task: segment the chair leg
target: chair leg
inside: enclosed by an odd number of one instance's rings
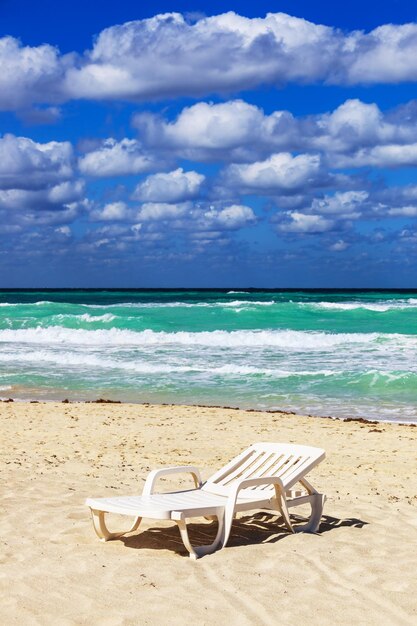
[[[277,507],[282,517],[287,528],[291,533],[296,533],[290,519],[290,516],[286,500],[285,493],[282,493],[280,490],[276,489],[276,495]]]
[[[326,500],[326,496],[318,493],[310,494],[311,513],[310,517],[308,521],[305,525],[297,527],[295,532],[303,532],[314,533],[318,530],[320,523],[323,511],[324,504]]]
[[[140,517],[136,517],[132,526],[127,530],[122,532],[118,532],[114,533],[109,531],[107,527],[105,522],[105,518],[106,512],[93,509],[90,509],[93,523],[93,526],[96,533],[100,540],[104,542],[121,537],[127,534],[136,530],[139,526],[141,522],[142,518]]]
[[[216,516],[218,520],[218,528],[216,536],[213,542],[210,544],[202,546],[192,546],[188,533],[187,524],[185,519],[175,520],[178,526],[184,546],[185,546],[189,553],[190,558],[194,560],[206,555],[214,552],[222,546],[224,535],[224,508],[217,510]]]

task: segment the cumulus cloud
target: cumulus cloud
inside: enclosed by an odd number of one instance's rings
[[[255,223],[257,219],[252,208],[244,205],[234,205],[220,206],[201,204],[194,204],[190,202],[185,202],[180,204],[156,203],[144,203],[135,217],[139,222],[160,222],[169,220],[173,229],[197,232],[218,232],[236,230]]]
[[[0,190],[0,208],[13,211],[17,211],[36,210],[40,211],[45,210],[58,210],[82,199],[84,195],[84,183],[81,181],[69,181],[54,186],[41,189],[32,190],[22,189],[6,189]]]
[[[361,31],[345,32],[282,13],[269,13],[263,18],[249,18],[230,12],[216,16],[202,17],[191,23],[178,13],[168,13],[107,28],[100,33],[91,49],[83,54],[61,55],[57,49],[47,44],[35,47],[25,46],[12,37],[0,38],[0,110],[24,109],[34,103],[54,103],[81,98],[93,100],[118,99],[137,101],[185,96],[199,96],[240,91],[266,84],[280,86],[288,82],[345,84],[394,83],[417,80],[417,24],[383,25],[368,33]]]
[[[335,163],[336,167],[351,168],[357,168],[367,166],[393,168],[407,166],[417,166],[417,143],[413,143],[408,145],[400,144],[392,144],[360,149],[352,155],[340,156],[336,159]]]
[[[324,183],[328,175],[323,171],[320,156],[315,154],[302,154],[294,156],[289,153],[278,153],[265,160],[247,164],[233,164],[227,167],[224,174],[225,185],[260,192],[270,193],[279,192],[291,192],[307,185],[312,186]]]
[[[329,248],[331,251],[335,251],[338,252],[346,250],[349,246],[349,244],[345,241],[341,239],[339,239],[339,240],[330,245]]]
[[[69,180],[53,185],[46,185],[41,188],[24,188],[0,189],[0,220],[10,233],[23,233],[29,237],[36,234],[37,227],[39,227],[39,242],[48,240],[46,233],[48,228],[56,226],[66,226],[73,223],[84,213],[88,211],[90,203],[85,197],[85,188],[83,180]],[[36,249],[38,239],[33,243]],[[6,232],[4,228],[2,232]]]
[[[300,197],[297,208],[291,210],[282,210],[273,214],[269,221],[273,223],[278,223],[278,230],[292,232],[326,232],[328,225],[330,230],[346,229],[352,229],[356,220],[371,220],[411,218],[417,217],[417,186],[391,187],[382,188],[378,185],[365,190],[336,191],[332,194],[325,194],[321,197],[311,198],[309,192]],[[308,229],[318,227],[324,227],[323,231],[319,229],[313,231]],[[280,201],[276,201],[276,205],[284,209]],[[339,248],[329,248],[335,250]]]
[[[231,12],[225,14],[202,18],[191,24],[178,13],[161,14],[149,19],[135,21],[111,27],[101,32],[94,46],[80,67],[70,69],[67,75],[66,90],[76,97],[142,99],[183,96],[199,96],[212,92],[224,92],[252,88],[260,84],[280,84],[288,82],[312,82],[323,81],[339,84],[352,83],[397,82],[417,79],[417,70],[413,61],[417,51],[417,24],[382,26],[369,33],[358,31],[345,34],[341,31],[282,13],[267,14],[265,18],[247,18]]]
[[[256,224],[257,218],[252,208],[245,205],[223,205],[220,203],[210,205],[203,203],[201,204],[189,205],[181,218],[171,222],[171,226],[176,230],[186,232],[188,236],[195,240],[203,240],[203,239],[220,241],[225,233],[238,230]]]
[[[138,130],[145,144],[152,149],[172,150],[189,159],[208,160],[223,158],[238,160],[249,160],[260,150],[262,145],[288,145],[289,128],[291,115],[286,112],[277,112],[267,117],[260,108],[240,100],[233,100],[223,103],[201,102],[183,109],[175,121],[167,121],[161,116],[148,113],[137,114],[133,120],[133,124]]]
[[[129,232],[130,238],[135,231],[137,238],[157,241],[182,234],[186,239],[220,241],[224,233],[230,233],[249,226],[254,226],[258,219],[251,207],[241,204],[230,204],[184,201],[186,202],[145,202],[138,208],[120,201],[106,205],[102,208],[95,208],[89,212],[90,222],[113,222],[113,224],[104,226],[97,229],[97,233],[114,233],[118,230]]]
[[[94,221],[120,221],[125,220],[130,218],[131,212],[125,202],[120,201],[106,204],[103,208],[93,210],[90,214],[90,218]]]
[[[313,234],[326,232],[332,230],[335,225],[335,221],[323,217],[319,215],[306,214],[300,212],[294,211],[286,214],[286,220],[278,226],[279,230],[284,232],[295,233]]]
[[[390,187],[383,189],[380,193],[380,197],[386,201],[393,203],[396,201],[400,201],[404,203],[408,203],[413,202],[417,203],[417,185],[410,184],[410,185]]]
[[[184,108],[174,120],[170,121],[158,115],[142,112],[134,117],[133,124],[138,129],[141,139],[148,149],[163,153],[171,152],[182,158],[206,161],[223,160],[238,162],[248,162],[264,158],[274,152],[299,151],[319,152],[327,157],[332,167],[360,167],[368,165],[384,166],[398,162],[413,163],[415,158],[415,146],[417,142],[417,107],[410,102],[401,116],[397,109],[383,113],[375,103],[365,103],[357,99],[347,100],[334,110],[323,114],[294,117],[290,111],[276,111],[268,116],[258,107],[239,100],[216,104],[203,102]],[[408,145],[408,150],[400,157],[401,147]]]
[[[73,59],[72,55],[61,56],[56,48],[49,45],[43,45],[36,47],[24,46],[15,38],[9,36],[0,38],[0,110],[9,111],[25,109],[33,103],[46,102],[55,102],[64,98],[61,92],[66,69],[72,65]]]
[[[132,122],[140,133],[145,143],[154,148],[173,149],[180,150],[184,156],[206,158],[227,155],[230,159],[230,150],[234,151],[233,155],[247,160],[253,152],[301,149],[329,150],[336,152],[350,151],[357,147],[386,143],[394,141],[407,142],[412,137],[417,139],[415,123],[416,115],[407,122],[389,122],[375,103],[369,104],[351,98],[331,112],[295,118],[290,111],[276,111],[266,116],[262,109],[239,99],[217,104],[202,102],[183,109],[175,121],[168,121],[157,115],[146,113],[137,114]]]
[[[368,201],[365,200],[366,216],[374,219],[389,218],[413,217],[417,216],[417,185],[408,185],[404,186],[396,186],[381,188],[378,186],[369,193]]]
[[[330,113],[310,118],[311,135],[309,143],[327,154],[331,165],[337,168],[353,168],[369,166],[382,167],[393,167],[403,165],[415,165],[417,161],[417,113],[414,107],[409,106],[408,113],[400,116],[396,110],[383,113],[375,103],[364,103],[357,99],[348,100]]]
[[[415,206],[411,206],[395,207],[388,209],[387,213],[389,216],[398,217],[417,217],[417,205]]]
[[[400,242],[403,242],[407,244],[411,244],[414,248],[414,250],[417,243],[417,231],[413,230],[406,228],[408,229],[403,229],[399,234],[399,238]]]
[[[58,142],[38,143],[28,138],[6,135],[0,138],[0,218],[12,233],[38,226],[64,225],[73,222],[87,207],[88,202],[85,198],[85,186],[83,180],[75,178],[73,148],[69,142]]]
[[[72,236],[71,235],[72,233],[70,227],[67,225],[63,226],[62,226],[55,229],[55,232],[66,237]]]
[[[381,140],[385,140],[391,136],[392,130],[384,121],[383,116],[377,105],[373,103],[369,104],[356,99],[349,99],[332,112],[316,118],[319,128],[321,128],[324,139],[328,138],[338,142],[337,149],[345,149],[347,145],[351,147],[357,144],[374,143]]]
[[[348,35],[345,47],[351,62],[349,67],[345,66],[348,81],[352,84],[359,83],[374,83],[378,82],[397,83],[403,81],[414,81],[417,77],[417,67],[412,61],[409,55],[415,55],[417,51],[417,23],[411,23],[402,25],[387,24],[379,27],[367,34],[360,32],[354,32]]]
[[[310,145],[322,150],[329,156],[329,161],[334,168],[352,168],[372,166],[377,167],[393,167],[405,165],[415,165],[417,161],[417,115],[414,107],[409,107],[408,115],[398,116],[396,111],[389,111],[384,114],[375,103],[370,104],[354,99],[345,102],[332,112],[309,119],[314,126],[310,138]]]
[[[148,178],[137,186],[133,195],[134,199],[147,202],[180,202],[192,199],[198,196],[202,185],[205,179],[205,176],[194,171],[185,172],[181,167],[168,173],[160,173],[149,176]]]
[[[249,19],[230,12],[225,14],[201,19],[193,24],[188,23],[179,13],[161,14],[149,19],[134,21],[103,30],[81,66],[69,69],[65,88],[72,97],[143,99],[189,95],[196,96],[213,92],[221,92],[249,88],[264,82],[280,83],[289,79],[313,81],[324,78],[329,71],[332,59],[321,53],[321,57],[314,53],[319,44],[330,50],[338,40],[332,29],[283,14],[269,14],[264,18]]]
[[[98,148],[90,151],[79,159],[79,168],[82,174],[94,177],[101,177],[118,176],[143,173],[148,172],[156,167],[157,162],[154,155],[145,152],[138,140],[125,138],[118,142],[112,138],[104,140]]]
[[[35,189],[59,181],[71,178],[73,174],[73,150],[70,142],[59,142],[37,143],[28,138],[7,134],[0,138],[0,189],[24,188],[29,189]]]
[[[183,108],[173,119],[167,114],[139,113],[133,118],[138,138],[112,139],[77,146],[81,154],[77,159],[70,143],[61,141],[44,143],[10,135],[0,137],[0,219],[2,232],[13,234],[37,225],[52,229],[60,241],[71,236],[69,225],[85,213],[95,234],[86,243],[106,251],[116,244],[121,249],[137,242],[158,242],[180,248],[186,240],[204,243],[233,241],[233,231],[255,226],[263,219],[250,206],[249,194],[267,197],[266,211],[279,206],[280,212],[269,219],[278,231],[292,235],[332,233],[323,237],[323,246],[334,253],[347,249],[359,218],[403,226],[417,217],[417,186],[386,188],[363,170],[349,178],[334,170],[348,168],[417,166],[417,101],[391,111],[382,111],[377,104],[351,99],[324,113],[297,117],[288,111],[265,112],[259,107],[237,99],[219,103],[201,102]],[[12,37],[0,38],[0,110],[14,110],[30,123],[42,123],[59,119],[60,104],[74,97],[97,100],[118,99],[133,101],[236,92],[262,84],[281,85],[286,82],[350,84],[417,80],[414,60],[417,49],[417,24],[381,27],[370,33],[345,33],[280,13],[253,20],[232,13],[208,18],[198,15],[192,24],[175,13],[112,27],[102,32],[89,52],[62,56],[52,46],[25,47]],[[134,192],[121,186],[110,191],[92,178],[140,175]],[[189,161],[226,161],[223,171],[209,166],[202,175],[198,165],[183,164]],[[76,178],[81,174],[87,177],[95,202],[87,200],[84,182]]]
[[[149,202],[144,204],[143,204],[137,215],[137,219],[140,221],[156,221],[177,219],[185,215],[187,211],[191,208],[191,205],[187,203],[181,204],[171,204],[160,202]]]
[[[89,213],[93,221],[112,222],[87,231],[79,245],[81,255],[102,253],[113,254],[116,250],[126,255],[139,243],[160,256],[165,260],[180,254],[190,260],[208,246],[214,249],[218,247],[233,246],[233,232],[255,224],[258,220],[251,206],[215,203],[214,204],[187,202],[179,203],[146,202],[138,209],[133,207],[129,208],[121,202],[107,205],[100,211],[96,210]],[[116,218],[128,211],[128,218],[120,221]],[[186,252],[179,252],[179,244],[185,246]]]
[[[252,224],[256,221],[256,217],[252,208],[244,205],[232,205],[219,209],[212,207],[205,211],[202,219],[209,224],[209,228],[217,227],[221,230],[236,230]]]
[[[311,208],[311,213],[331,214],[348,219],[357,219],[361,214],[361,207],[369,199],[369,193],[365,191],[348,191],[346,192],[337,192],[333,195],[326,195],[322,198],[315,198],[312,203]]]

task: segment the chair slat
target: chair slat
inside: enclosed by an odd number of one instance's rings
[[[264,463],[256,468],[256,471],[254,471],[249,475],[244,478],[259,478],[263,476],[268,476],[275,475],[272,469],[277,465],[279,465],[283,462],[285,462],[285,456],[281,455],[273,454],[266,459]]]
[[[246,465],[242,472],[240,472],[239,476],[228,477],[224,484],[228,485],[232,482],[237,478],[241,478],[246,479],[251,477],[255,477],[258,475],[258,471],[270,458],[274,454],[268,453],[263,453],[254,458],[252,463]]]
[[[257,459],[257,455],[253,452],[248,458],[241,463],[236,466],[232,471],[223,474],[220,479],[213,480],[216,484],[225,485],[231,482],[236,479],[243,477],[243,472],[254,463],[255,463]]]

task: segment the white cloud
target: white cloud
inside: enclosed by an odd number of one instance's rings
[[[414,62],[417,52],[417,23],[412,23],[400,25],[387,24],[379,27],[367,34],[360,32],[353,32],[346,38],[345,47],[347,51],[346,60],[350,59],[350,65],[344,64],[344,74],[349,83],[396,83],[404,81],[415,81],[417,77],[417,68]]]
[[[122,221],[127,219],[130,217],[131,213],[127,206],[125,202],[120,201],[106,204],[102,209],[92,211],[90,216],[93,221]]]
[[[0,138],[0,189],[22,188],[35,189],[51,183],[71,178],[73,174],[73,150],[70,142],[59,142],[37,143],[27,138],[7,134]]]
[[[133,124],[139,131],[146,145],[153,147],[180,151],[184,156],[203,160],[218,157],[225,153],[230,160],[230,150],[250,150],[262,140],[264,135],[271,137],[271,132],[277,125],[282,114],[278,112],[269,117],[264,115],[262,110],[241,100],[234,100],[218,104],[203,102],[184,108],[175,121],[167,122],[162,117],[146,113],[139,114],[134,117]]]
[[[353,99],[345,102],[332,112],[314,118],[315,128],[310,145],[322,150],[327,153],[330,165],[337,168],[370,166],[383,167],[413,164],[417,163],[417,127],[415,114],[406,114],[398,116],[390,112],[384,114],[375,103],[369,104]]]
[[[181,204],[153,203],[144,203],[136,216],[139,221],[155,221],[176,219],[184,216],[191,206],[187,203]]]
[[[171,151],[184,158],[205,161],[221,159],[238,162],[248,162],[281,149],[290,150],[300,146],[300,130],[297,122],[289,111],[276,111],[269,115],[265,115],[262,109],[241,100],[233,100],[223,103],[201,102],[183,109],[174,121],[168,121],[158,115],[147,113],[136,114],[133,119],[133,124],[138,130],[145,145],[154,150]]]
[[[65,69],[72,63],[72,56],[60,56],[57,49],[49,45],[43,45],[36,47],[24,46],[15,38],[8,36],[0,39],[0,110],[12,111],[29,107],[32,103],[41,102],[54,102],[62,97],[60,93]]]
[[[68,142],[58,142],[38,143],[28,138],[6,135],[0,138],[0,209],[3,213],[1,219],[7,222],[12,230],[28,231],[34,227],[46,227],[71,223],[86,210],[89,201],[85,199],[85,185],[83,180],[74,178],[74,158],[72,145]]]
[[[384,124],[383,115],[376,104],[372,103],[371,104],[365,103],[357,99],[349,99],[328,115],[323,115],[320,120],[320,125],[333,139],[340,138],[344,146],[346,142],[353,143],[359,140],[361,143],[368,141],[374,142],[376,140],[383,139],[390,134],[390,130],[388,126]]]
[[[210,227],[216,226],[223,230],[233,230],[242,228],[255,222],[256,217],[251,207],[243,205],[232,205],[219,210],[212,207],[204,213],[204,220],[208,220]]]
[[[348,191],[346,192],[337,192],[331,196],[327,195],[320,199],[315,198],[311,205],[311,210],[313,213],[328,214],[333,214],[346,219],[357,219],[361,214],[361,206],[366,202],[369,197],[369,193],[365,191]]]
[[[411,231],[408,229],[403,229],[399,234],[399,238],[401,242],[412,244],[414,247],[417,243],[417,231]]]
[[[111,27],[101,32],[93,48],[80,68],[69,70],[66,87],[74,97],[144,99],[188,95],[197,96],[209,93],[247,89],[263,83],[280,84],[287,82],[310,82],[325,81],[338,84],[353,83],[394,82],[417,79],[417,72],[413,59],[417,53],[417,24],[382,26],[369,33],[357,31],[345,34],[341,31],[282,13],[267,14],[265,18],[247,18],[231,12],[225,14],[201,18],[191,25],[178,13],[161,14],[149,19],[135,21]]]
[[[296,118],[288,111],[276,111],[266,116],[262,109],[241,100],[233,100],[218,104],[203,102],[184,108],[175,120],[169,121],[158,115],[147,113],[140,113],[134,117],[133,124],[138,130],[142,141],[148,149],[164,154],[168,151],[182,158],[206,161],[221,160],[236,162],[250,162],[264,158],[272,153],[292,151],[305,152],[321,152],[328,157],[331,167],[360,166],[382,162],[381,156],[373,152],[373,146],[394,145],[398,147],[417,143],[417,112],[410,105],[404,113],[394,111],[383,113],[375,103],[368,104],[356,99],[347,100],[333,111],[322,114]],[[414,154],[403,158],[410,160]],[[386,160],[394,159],[387,154]]]
[[[190,201],[178,204],[158,203],[144,203],[135,217],[143,226],[158,228],[157,222],[169,221],[171,230],[186,232],[193,239],[212,239],[220,237],[226,231],[238,230],[244,227],[252,225],[256,222],[256,217],[251,207],[243,205],[218,206],[202,204],[193,205]]]
[[[80,199],[84,194],[84,187],[85,189],[84,181],[80,180],[73,181],[67,181],[54,186],[50,188],[46,191],[46,197],[51,204],[67,204]]]
[[[332,112],[310,117],[310,135],[307,140],[311,146],[333,153],[349,153],[360,147],[367,147],[378,144],[384,144],[396,139],[400,141],[409,141],[411,136],[417,137],[415,126],[405,123],[391,123],[375,103],[365,103],[357,99],[348,99]]]
[[[32,227],[38,226],[43,227],[72,224],[83,213],[86,207],[84,201],[79,201],[59,206],[45,202],[40,205],[32,200],[32,204],[28,203],[23,204],[16,202],[16,206],[10,206],[9,202],[4,202],[4,198],[0,196],[0,210],[5,209],[6,218],[10,225],[15,225],[28,232],[28,234],[33,234]]]
[[[370,148],[364,148],[359,150],[350,156],[349,155],[338,157],[335,163],[336,167],[353,167],[355,168],[367,166],[380,167],[390,167],[413,166],[417,165],[417,142],[407,145],[396,144],[377,146]]]
[[[409,185],[401,187],[395,187],[387,188],[384,192],[385,195],[389,194],[391,201],[397,199],[401,198],[403,200],[407,203],[411,201],[417,201],[417,185]]]
[[[150,176],[136,187],[133,197],[141,201],[150,202],[180,202],[194,198],[198,196],[202,185],[205,179],[205,176],[194,171],[185,172],[181,167],[168,173],[159,173]]]
[[[333,45],[334,35],[332,29],[283,14],[269,14],[264,18],[249,19],[230,12],[225,14],[201,19],[190,25],[179,13],[161,14],[149,19],[135,21],[111,27],[101,32],[93,48],[80,68],[73,68],[67,73],[66,90],[72,97],[143,99],[189,95],[244,89],[266,81],[275,83],[290,80],[316,80],[327,76],[332,59],[321,53],[323,49]],[[320,44],[321,56],[317,55]]]
[[[60,210],[63,206],[67,206],[82,199],[84,194],[84,185],[83,181],[70,181],[46,188],[34,190],[18,189],[12,189],[0,190],[0,208],[13,211],[17,211],[36,210],[40,211],[47,210]]]
[[[278,228],[283,232],[302,233],[320,233],[329,231],[334,227],[335,222],[319,215],[306,214],[295,211],[286,214],[290,221],[281,223]]]
[[[154,156],[148,153],[145,153],[141,145],[137,140],[125,138],[118,142],[113,137],[105,140],[99,148],[91,151],[79,159],[79,168],[82,173],[89,176],[100,177],[119,176],[147,172],[156,167],[156,162]]]
[[[321,82],[339,84],[394,83],[417,80],[417,24],[383,25],[368,33],[360,31],[346,32],[282,13],[269,13],[263,18],[248,18],[230,12],[216,16],[203,17],[190,24],[180,13],[169,13],[110,27],[100,32],[92,49],[81,55],[74,53],[62,56],[57,49],[48,44],[35,47],[25,46],[12,37],[0,38],[0,110],[27,109],[33,103],[55,103],[82,98],[95,100],[118,99],[141,101],[182,96],[199,96],[240,91],[266,84],[280,86],[288,82],[309,83]]]
[[[417,217],[417,206],[404,206],[402,207],[396,207],[388,209],[387,214],[394,217]]]
[[[325,217],[330,216],[340,224],[349,225],[349,221],[359,219],[378,220],[382,218],[409,217],[417,217],[417,186],[413,185],[403,186],[382,187],[378,185],[366,191],[360,191],[352,190],[343,192],[339,191],[331,195],[325,195],[321,198],[315,198],[309,203],[307,195],[305,201],[300,205],[307,214],[319,214]],[[281,215],[277,214],[272,221],[279,221]]]
[[[249,164],[231,164],[225,171],[225,178],[226,184],[235,187],[242,187],[248,190],[263,191],[272,193],[276,191],[292,191],[307,185],[311,186],[317,184],[325,177],[322,171],[320,155],[310,154],[302,154],[294,156],[288,153],[277,153],[264,161],[260,161]]]
[[[72,235],[71,230],[68,225],[64,225],[55,229],[55,232],[66,237],[68,237]]]
[[[343,240],[341,239],[329,246],[329,248],[330,250],[335,251],[337,252],[346,250],[349,246],[349,244]]]

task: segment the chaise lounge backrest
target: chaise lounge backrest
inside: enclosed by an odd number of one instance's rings
[[[325,451],[320,448],[299,445],[268,443],[255,443],[232,460],[224,467],[209,478],[202,489],[215,494],[227,496],[238,480],[245,479],[267,477],[279,477],[283,482],[285,489],[289,489],[300,480],[300,476],[304,476],[316,465],[324,459]],[[274,488],[271,484],[266,486],[242,489],[239,494],[239,498],[265,498],[274,494]]]

